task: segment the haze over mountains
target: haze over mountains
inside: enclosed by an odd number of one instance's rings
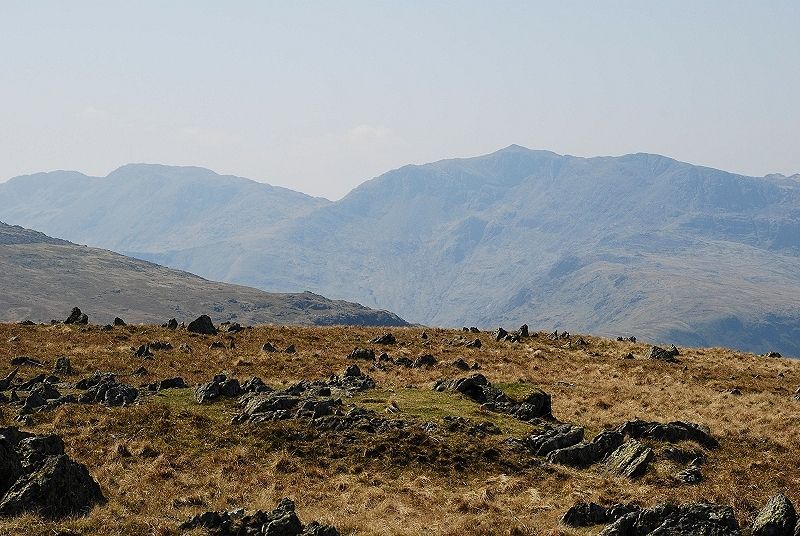
[[[394,314],[369,309],[357,304],[330,300],[311,293],[289,294],[275,294],[241,286],[209,281],[193,275],[99,249],[80,246],[33,231],[0,223],[0,322],[26,320],[47,321],[54,317],[62,321],[76,305],[81,307],[93,323],[109,323],[118,315],[128,322],[145,323],[162,323],[173,317],[188,322],[202,314],[208,314],[217,322],[229,320],[247,324],[264,323],[328,325],[407,325]]]
[[[800,177],[771,176],[755,178],[687,164],[657,155],[637,154],[618,157],[581,158],[512,146],[489,155],[400,168],[361,185],[335,203],[194,168],[128,165],[104,179],[86,178],[71,171],[16,178],[0,186],[0,219],[80,242],[105,247],[213,278],[282,292],[307,290],[396,312],[408,320],[433,325],[515,326],[525,322],[536,328],[582,331],[605,335],[635,335],[643,339],[687,345],[715,345],[800,356]]]

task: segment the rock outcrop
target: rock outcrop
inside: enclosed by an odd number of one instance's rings
[[[63,441],[57,436],[38,436],[12,428],[0,428],[0,493],[0,516],[12,516],[30,512],[49,519],[61,519],[69,516],[84,515],[95,505],[105,502],[102,491],[85,466],[74,461],[65,454]]]

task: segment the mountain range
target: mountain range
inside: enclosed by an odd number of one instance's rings
[[[372,310],[357,304],[330,300],[309,292],[294,294],[276,294],[237,285],[209,281],[196,276],[104,250],[77,245],[17,226],[0,223],[0,322],[8,321],[65,319],[74,306],[79,306],[94,323],[110,323],[117,315],[130,323],[162,323],[174,317],[187,323],[202,314],[208,314],[215,322],[234,321],[247,324],[376,325],[400,326],[408,324],[394,314]]]
[[[410,321],[431,325],[491,327],[527,323],[535,328],[579,331],[607,335],[635,335],[646,340],[696,346],[729,346],[757,352],[772,350],[800,356],[800,176],[748,177],[649,154],[584,158],[512,146],[485,156],[405,166],[362,184],[341,200],[332,202],[202,169],[130,164],[101,179],[70,172],[56,172],[15,178],[0,186],[0,219],[216,279],[279,292],[311,291],[395,312]]]

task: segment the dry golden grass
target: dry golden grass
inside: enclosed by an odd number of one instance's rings
[[[420,339],[421,328],[393,329],[399,344],[382,348],[395,357],[433,353],[440,365],[430,369],[392,368],[370,372],[380,388],[359,396],[363,404],[378,410],[394,401],[403,416],[435,420],[447,413],[482,418],[470,404],[451,395],[436,396],[428,390],[435,379],[463,374],[449,364],[458,357],[481,363],[481,373],[512,391],[536,385],[553,395],[553,413],[559,420],[586,426],[589,435],[636,417],[649,420],[685,420],[707,425],[721,444],[702,469],[706,480],[696,486],[676,486],[671,476],[679,468],[660,461],[643,479],[632,481],[606,474],[599,468],[576,470],[513,458],[481,461],[486,448],[497,446],[503,437],[525,432],[526,425],[487,414],[505,432],[501,438],[486,438],[474,452],[467,437],[444,446],[398,435],[383,439],[391,454],[373,457],[371,448],[381,438],[317,436],[313,441],[300,440],[303,423],[229,424],[236,407],[233,401],[197,406],[189,390],[167,391],[126,409],[74,404],[35,415],[31,432],[61,434],[72,457],[87,465],[110,501],[85,517],[53,523],[31,516],[0,520],[0,534],[54,535],[59,531],[85,535],[166,535],[176,533],[176,525],[198,511],[239,507],[270,510],[283,495],[295,499],[301,519],[333,523],[345,534],[464,534],[521,535],[592,534],[558,526],[558,519],[576,500],[632,501],[647,505],[666,500],[682,502],[702,499],[732,505],[744,526],[770,495],[782,490],[800,507],[800,403],[791,397],[800,384],[800,363],[717,349],[683,349],[680,364],[621,358],[630,351],[640,357],[648,346],[585,336],[589,346],[569,350],[541,335],[519,344],[495,341],[490,333],[481,334],[481,350],[449,345],[461,332],[427,328],[428,340]],[[277,388],[303,378],[323,378],[346,367],[348,352],[380,333],[380,329],[259,326],[234,335],[236,349],[209,349],[210,342],[228,338],[199,336],[152,326],[129,326],[103,332],[97,327],[0,325],[0,376],[10,372],[12,356],[26,355],[46,361],[51,368],[57,356],[69,356],[76,371],[70,382],[98,370],[126,374],[143,365],[150,375],[122,379],[135,385],[181,374],[191,385],[225,369],[241,380],[256,374]],[[175,350],[156,352],[154,360],[138,360],[129,349],[154,340],[170,341]],[[262,354],[259,349],[268,340],[280,349],[294,343],[296,354]],[[14,407],[2,406],[3,425],[13,425]],[[459,455],[465,458],[465,470],[449,463]],[[183,342],[192,346],[191,355],[177,350]],[[437,449],[436,458],[423,456],[426,449]],[[28,378],[38,371],[25,367],[21,373]],[[724,392],[733,388],[741,389],[740,397]]]

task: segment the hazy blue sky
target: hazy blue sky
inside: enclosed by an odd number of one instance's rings
[[[362,181],[401,165],[490,152],[512,143],[583,156],[649,151],[745,174],[800,173],[800,1],[725,1],[449,2],[314,2],[14,1],[0,0],[0,180],[40,170],[73,169],[101,176],[127,162],[149,162],[198,165],[336,199]]]

